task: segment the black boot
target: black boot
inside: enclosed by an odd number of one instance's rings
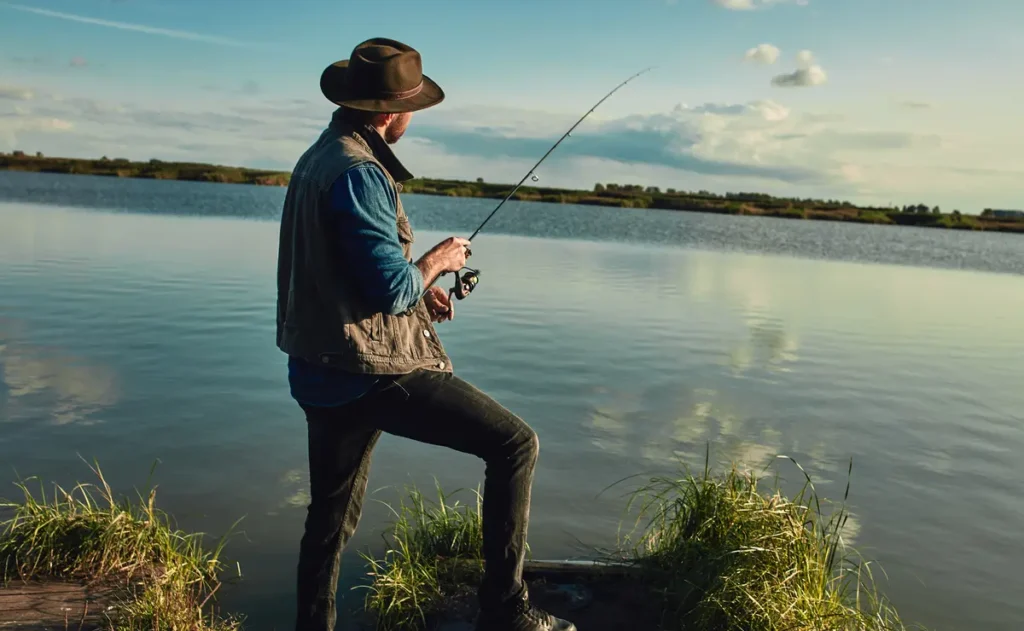
[[[557,618],[535,607],[530,603],[528,594],[524,588],[522,596],[500,606],[487,608],[482,607],[475,626],[475,631],[577,631],[575,625],[570,622]]]

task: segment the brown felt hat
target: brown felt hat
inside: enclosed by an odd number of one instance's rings
[[[320,82],[321,92],[333,103],[353,109],[383,113],[400,113],[421,110],[435,105],[444,99],[444,92],[435,82],[422,73],[421,55],[413,48],[395,40],[384,38],[372,38],[356,46],[349,59],[336,62],[323,71]]]

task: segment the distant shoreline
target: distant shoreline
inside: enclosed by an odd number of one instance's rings
[[[947,214],[921,203],[900,208],[862,207],[843,201],[775,197],[758,193],[729,193],[719,195],[705,191],[691,192],[635,185],[597,184],[593,191],[523,186],[512,198],[524,201],[741,215],[767,216],[796,219],[926,227],[949,229],[995,231],[1024,233],[1024,220],[1005,219],[961,214],[957,209]],[[276,186],[287,186],[291,173],[198,163],[168,162],[154,159],[147,162],[134,162],[124,159],[80,159],[15,153],[0,155],[0,170],[104,176],[138,179],[157,179]],[[418,178],[405,183],[404,192],[425,195],[503,199],[514,186],[509,184]]]

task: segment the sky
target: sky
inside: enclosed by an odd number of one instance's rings
[[[420,50],[424,73],[441,85],[447,97],[439,106],[417,113],[395,152],[416,176],[517,182],[559,136],[614,86],[645,67],[655,67],[607,99],[538,170],[539,185],[590,189],[597,182],[836,199],[881,206],[924,203],[975,214],[986,208],[1024,208],[1024,128],[1018,114],[1024,93],[1024,39],[1016,35],[1024,21],[1024,3],[1017,0],[585,0],[390,0],[385,3],[323,0],[0,0],[0,151],[22,150],[60,156],[182,160],[288,170],[328,123],[335,106],[318,91],[323,67],[349,56],[355,44],[372,37],[391,37]]]

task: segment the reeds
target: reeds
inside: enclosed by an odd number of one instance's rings
[[[369,575],[372,579],[365,601],[365,608],[375,619],[380,631],[423,629],[431,617],[444,611],[446,606],[472,586],[482,576],[482,499],[478,489],[475,493],[475,506],[449,502],[447,494],[437,485],[437,504],[431,507],[422,493],[413,487],[407,489],[409,499],[401,501],[398,509],[389,507],[396,518],[394,524],[385,536],[386,552],[381,560],[362,554],[369,565]]]
[[[630,550],[649,583],[662,595],[665,605],[663,625],[666,630],[698,629],[713,631],[863,630],[906,629],[895,611],[878,592],[871,567],[844,539],[844,528],[850,515],[845,506],[850,487],[848,479],[842,504],[827,510],[803,468],[794,460],[784,456],[798,467],[805,480],[800,491],[791,499],[783,496],[777,486],[766,492],[757,474],[739,471],[735,466],[723,475],[711,475],[706,459],[704,471],[695,475],[687,467],[679,477],[655,477],[633,494],[629,505],[640,507],[635,526],[640,530]]]
[[[663,605],[662,628],[668,630],[698,629],[702,631],[866,631],[903,630],[907,628],[876,588],[871,563],[863,561],[844,539],[849,481],[841,504],[835,508],[819,498],[808,474],[794,461],[806,481],[796,495],[787,499],[776,486],[766,491],[760,477],[734,467],[722,475],[711,474],[708,453],[703,472],[694,475],[686,466],[677,477],[654,477],[630,494],[627,510],[636,512],[633,528],[611,556],[635,566],[646,585],[659,596]],[[380,561],[366,555],[372,580],[365,606],[383,631],[423,629],[459,596],[475,589],[481,574],[482,525],[479,496],[476,509],[456,503],[448,506],[445,494],[438,488],[438,506],[428,506],[420,492],[410,489],[410,500],[393,511],[397,519],[386,539],[387,551]]]
[[[24,497],[18,502],[0,502],[0,509],[13,515],[0,523],[0,584],[15,580],[69,580],[86,579],[103,583],[116,591],[118,600],[106,614],[106,627],[119,630],[226,631],[239,628],[238,619],[221,619],[212,612],[213,597],[220,587],[223,568],[221,557],[226,537],[209,550],[202,548],[202,534],[187,534],[175,528],[166,514],[155,507],[156,489],[138,495],[137,501],[117,500],[98,465],[90,466],[99,484],[79,484],[68,491],[56,484],[50,497],[40,482],[38,495],[28,487],[33,478],[15,484]]]

